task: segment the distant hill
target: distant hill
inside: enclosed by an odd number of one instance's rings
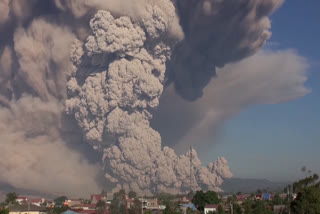
[[[284,189],[289,183],[290,182],[273,182],[266,179],[253,179],[233,178],[227,178],[229,179],[225,179],[221,187],[224,191],[224,192],[233,193],[241,192],[244,193],[255,193],[257,189],[263,190],[265,189],[269,191],[280,191]]]

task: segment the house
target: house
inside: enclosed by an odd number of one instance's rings
[[[27,202],[27,197],[23,196],[18,196],[16,200],[17,203],[21,205],[24,204],[28,203]]]
[[[194,211],[196,210],[196,209],[195,205],[191,203],[184,203],[186,204],[181,204],[181,209],[183,214],[186,214],[187,213],[187,209],[189,208]]]
[[[269,193],[265,193],[262,195],[262,199],[265,200],[271,200],[271,194]]]
[[[288,197],[289,196],[285,193],[281,193],[283,194],[280,194],[280,197],[283,199],[287,199]]]
[[[216,213],[218,209],[218,206],[220,205],[216,204],[209,204],[205,206],[204,210],[204,214],[208,214],[210,212]]]
[[[46,205],[47,203],[47,208],[50,208],[51,209],[55,207],[55,202],[52,200],[47,200],[46,203],[47,201]]]
[[[262,194],[256,194],[255,196],[255,200],[261,200],[262,198]]]
[[[236,199],[238,204],[241,205],[246,199],[250,198],[250,195],[244,194],[238,194],[237,196],[236,194]]]
[[[45,199],[43,198],[35,198],[31,199],[26,199],[29,201],[27,202],[36,206],[40,207],[45,204]]]
[[[179,196],[179,201],[183,204],[187,204],[191,202],[192,200],[193,199],[187,196],[189,195],[179,195],[178,198]]]
[[[129,209],[134,206],[134,199],[127,197],[126,198],[126,208]]]
[[[71,206],[68,207],[72,208],[70,209],[74,211],[75,210],[95,210],[96,206],[96,204],[85,204],[81,203],[79,204],[75,204]]]
[[[157,210],[159,209],[159,205],[158,200],[157,198],[151,198],[147,199],[142,199],[142,205],[143,209],[153,210]]]
[[[64,205],[67,206],[71,207],[72,206],[76,204],[81,204],[82,202],[82,200],[80,199],[67,199],[66,201],[65,199]]]
[[[26,205],[9,205],[8,208],[9,210],[9,214],[47,214],[47,209],[44,207],[42,207],[36,206],[32,204],[28,204]]]

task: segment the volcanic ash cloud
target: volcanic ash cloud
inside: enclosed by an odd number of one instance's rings
[[[171,2],[163,1],[161,5],[151,4],[146,6],[145,14],[135,19],[123,16],[115,18],[107,11],[99,10],[90,21],[91,33],[83,43],[79,41],[74,43],[71,56],[73,62],[77,69],[67,83],[68,93],[68,99],[66,103],[66,111],[74,116],[82,130],[87,142],[103,153],[104,172],[110,187],[114,190],[124,188],[146,193],[167,192],[179,192],[188,191],[190,187],[190,179],[189,162],[190,152],[184,155],[179,156],[171,149],[167,147],[161,148],[161,135],[150,127],[151,111],[159,105],[159,99],[163,91],[163,85],[165,77],[166,61],[170,59],[171,51],[179,38],[173,39],[173,34],[170,34],[170,25],[176,18],[174,6]],[[223,177],[232,177],[225,158],[218,159],[223,164],[211,163],[206,168],[202,167],[195,150],[192,151],[193,158],[192,189],[201,188],[219,190]]]

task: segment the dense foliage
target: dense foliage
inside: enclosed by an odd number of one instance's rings
[[[5,203],[8,204],[17,204],[16,199],[18,198],[18,194],[14,192],[11,192],[6,194],[6,198]]]
[[[200,212],[202,212],[204,211],[204,207],[208,204],[218,204],[222,201],[219,198],[217,193],[213,191],[209,191],[205,192],[201,191],[197,191],[192,200],[193,203]]]
[[[125,192],[124,190],[120,190],[120,191],[114,194],[113,197],[112,202],[111,200],[110,210],[112,214],[125,214],[127,213],[126,208],[126,197]]]
[[[292,201],[291,204],[291,208],[294,213],[299,214],[320,214],[320,187],[319,176],[316,174],[314,174],[298,181],[294,183],[293,188],[298,194],[296,200]]]
[[[129,214],[140,214],[141,212],[142,207],[142,203],[138,198],[134,198],[134,202],[132,207],[130,207],[129,212]]]
[[[63,205],[65,201],[65,200],[69,199],[65,196],[61,196],[54,199],[54,201],[56,206],[63,206]]]
[[[95,209],[96,210],[96,214],[104,214],[106,209],[106,203],[103,201],[102,200],[98,201],[98,202]]]

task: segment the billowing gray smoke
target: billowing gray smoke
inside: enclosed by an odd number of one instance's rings
[[[167,147],[162,149],[160,134],[150,127],[149,121],[152,116],[151,111],[159,105],[159,99],[162,93],[165,75],[166,61],[170,59],[171,51],[176,41],[168,36],[171,23],[175,16],[174,6],[168,1],[163,1],[161,5],[155,4],[146,9],[146,19],[131,20],[131,18],[122,16],[118,18],[113,17],[108,11],[99,10],[90,22],[90,26],[92,33],[82,45],[79,41],[75,43],[72,55],[73,62],[78,68],[67,84],[69,98],[66,103],[67,113],[74,114],[79,125],[83,130],[87,141],[97,149],[102,151],[105,173],[111,187],[115,190],[119,188],[132,189],[138,192],[150,193],[163,192],[178,192],[190,190],[189,153],[178,157],[173,150]],[[219,190],[218,186],[222,183],[222,177],[230,177],[231,174],[226,164],[225,170],[218,167],[227,163],[225,159],[221,158],[222,164],[214,167],[212,162],[208,168],[203,168],[194,150],[194,158],[193,162],[195,171],[192,180],[193,189],[203,188]]]
[[[19,188],[32,188],[36,190],[49,192],[53,191],[83,195],[96,191],[102,187],[98,166],[103,167],[103,178],[107,185],[109,191],[124,188],[146,193],[167,192],[186,192],[191,188],[219,190],[224,178],[232,176],[225,158],[221,158],[203,168],[195,150],[189,151],[184,155],[177,155],[170,147],[162,147],[160,134],[149,126],[153,111],[157,108],[164,86],[174,82],[176,90],[186,99],[193,100],[201,96],[204,88],[215,74],[215,69],[227,63],[236,61],[256,53],[270,36],[270,23],[268,16],[283,2],[275,0],[178,0],[174,1],[166,0],[38,0],[28,1],[12,0],[0,2],[0,28],[1,32],[0,55],[0,118],[1,150],[6,152],[5,158],[0,158],[0,180]],[[101,156],[102,162],[98,163],[92,154]],[[192,153],[192,174],[190,179],[190,157]],[[12,155],[17,148],[23,149]],[[6,175],[17,178],[11,180]]]
[[[186,99],[191,100],[195,100],[203,95],[203,90],[210,81],[212,77],[216,75],[216,67],[221,67],[228,63],[240,60],[256,53],[264,45],[266,41],[271,35],[270,29],[271,25],[268,16],[283,3],[283,0],[247,0],[243,1],[235,0],[176,0],[176,7],[185,36],[185,38],[175,49],[173,55],[173,59],[170,65],[170,78],[174,82],[177,92]]]

